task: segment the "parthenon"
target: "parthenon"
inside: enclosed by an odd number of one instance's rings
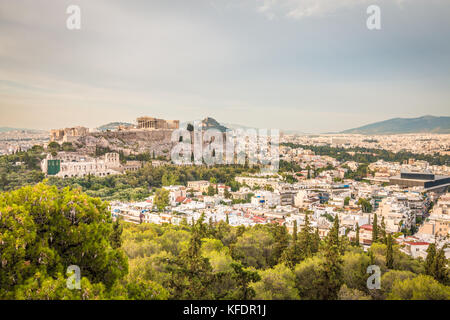
[[[140,117],[138,118],[137,119],[138,129],[178,129],[179,127],[179,120],[169,120],[159,119],[151,117]]]

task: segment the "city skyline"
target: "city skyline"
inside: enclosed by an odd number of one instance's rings
[[[255,1],[199,1],[190,2],[172,1],[168,4],[162,1],[98,1],[94,3],[86,1],[20,1],[0,5],[0,69],[3,75],[0,79],[1,126],[37,129],[47,129],[80,125],[93,128],[114,121],[132,122],[139,115],[152,115],[159,118],[178,119],[182,122],[211,116],[222,123],[234,123],[248,126],[285,129],[312,133],[335,132],[397,117],[410,118],[426,115],[447,116],[450,97],[450,44],[443,38],[450,30],[450,4],[445,1],[377,1],[351,0],[339,3],[327,0],[313,1]],[[369,4],[380,5],[382,17],[382,30],[371,31],[366,28],[366,9]],[[66,8],[73,3],[81,8],[81,30],[67,30],[66,25]]]

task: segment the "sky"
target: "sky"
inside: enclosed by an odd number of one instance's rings
[[[80,125],[92,128],[114,121],[134,122],[137,117],[144,115],[183,121],[212,117],[221,122],[273,129],[297,130],[302,132],[317,133],[343,130],[396,117],[414,117],[426,115],[450,116],[450,1],[446,0],[85,0],[1,0],[0,5],[0,126],[39,129],[61,128]],[[369,30],[366,25],[368,6],[374,4],[381,8],[381,30]],[[81,30],[69,30],[65,24],[70,15],[65,12],[69,5],[78,5],[81,10]]]

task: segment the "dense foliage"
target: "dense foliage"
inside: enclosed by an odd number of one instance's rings
[[[89,299],[105,297],[106,291],[111,290],[128,271],[127,257],[120,248],[120,242],[112,240],[118,236],[114,231],[113,224],[106,203],[75,190],[64,189],[62,190],[42,184],[38,184],[0,195],[0,297],[22,299]],[[82,281],[82,291],[71,291],[66,288],[65,272],[70,265],[76,265],[81,269]]]
[[[40,167],[40,163],[44,156],[42,147],[36,146],[26,152],[19,151],[14,154],[0,156],[0,191],[13,190],[25,185],[34,184],[40,182],[45,176]]]
[[[187,185],[187,181],[198,180],[213,180],[219,183],[224,183],[231,187],[233,191],[237,191],[240,185],[233,179],[238,175],[245,173],[250,174],[259,171],[256,167],[251,168],[239,165],[233,166],[188,166],[184,167],[171,165],[164,165],[154,168],[151,163],[152,158],[146,154],[125,157],[126,160],[133,159],[143,161],[148,161],[140,170],[120,175],[115,175],[104,177],[89,176],[67,178],[49,177],[48,183],[59,188],[69,187],[79,188],[90,196],[100,198],[104,200],[139,201],[145,199],[152,193],[152,189],[173,184]],[[0,156],[0,191],[7,191],[14,190],[27,185],[32,185],[43,181],[45,175],[42,171],[40,165],[46,154],[42,147],[36,146],[26,152],[18,152],[12,155]],[[69,151],[73,148],[70,144],[60,145],[56,143],[49,143],[48,152]]]
[[[166,165],[153,167],[151,163],[147,163],[144,167],[135,172],[131,172],[121,175],[115,175],[104,177],[87,176],[83,177],[63,178],[49,177],[49,183],[60,188],[69,186],[72,187],[79,187],[90,196],[97,197],[106,200],[138,201],[144,199],[150,195],[152,189],[159,188],[163,186],[180,184],[186,186],[188,181],[199,180],[213,180],[219,183],[224,183],[230,186],[234,192],[239,188],[234,178],[241,173],[253,173],[258,170],[255,168],[247,168],[243,166],[216,166],[212,167],[202,166],[184,166]]]
[[[387,150],[357,147],[345,148],[340,147],[322,146],[304,145],[289,143],[282,143],[279,145],[295,148],[301,148],[311,150],[317,155],[332,157],[341,162],[350,161],[355,161],[359,163],[370,163],[375,162],[381,159],[385,161],[394,162],[401,162],[406,161],[412,158],[429,162],[432,165],[450,165],[450,156],[438,154],[431,155],[425,154],[417,154],[405,151],[401,151],[396,153]]]

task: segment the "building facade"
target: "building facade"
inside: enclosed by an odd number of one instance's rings
[[[100,158],[93,158],[83,155],[68,153],[60,153],[54,157],[48,154],[47,158],[42,161],[41,166],[44,173],[49,176],[53,176],[65,178],[74,177],[81,177],[89,175],[98,176],[107,176],[121,173],[121,166],[118,153],[108,153]]]

